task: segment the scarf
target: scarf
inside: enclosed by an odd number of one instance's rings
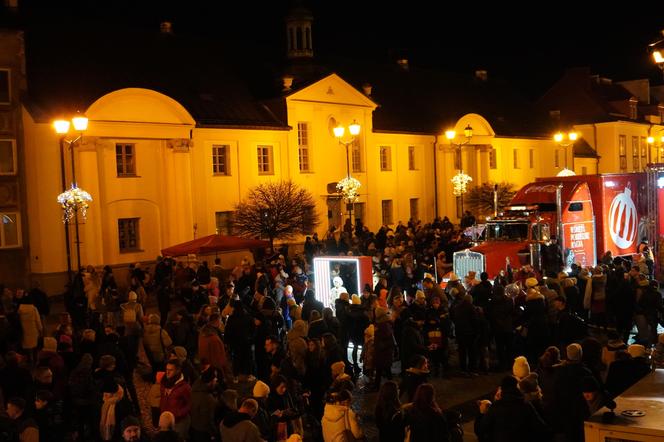
[[[102,440],[109,441],[113,439],[116,426],[117,426],[115,410],[116,404],[124,397],[124,391],[122,387],[118,385],[118,390],[114,393],[103,393],[103,403],[101,411],[100,428],[100,433]]]

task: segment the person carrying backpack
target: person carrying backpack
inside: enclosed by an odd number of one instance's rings
[[[120,309],[121,314],[120,316],[122,323],[125,327],[125,335],[139,335],[143,327],[143,321],[144,313],[141,304],[137,302],[138,298],[137,293],[131,290],[128,294],[128,302],[121,304]]]

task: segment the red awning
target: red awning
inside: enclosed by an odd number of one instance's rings
[[[249,249],[253,249],[269,247],[269,241],[241,238],[242,237],[219,235],[215,234],[196,239],[166,248],[161,251],[163,256],[168,256],[172,257],[193,254],[201,254]]]

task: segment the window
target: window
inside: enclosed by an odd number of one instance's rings
[[[309,123],[305,122],[298,122],[298,148],[299,168],[300,172],[310,172],[309,138]]]
[[[620,170],[624,172],[625,171],[627,170],[626,149],[626,135],[619,135],[619,162]]]
[[[119,249],[120,253],[124,253],[140,251],[139,223],[140,218],[126,218],[124,219],[118,219],[118,227]]]
[[[380,171],[391,171],[391,146],[380,146]]]
[[[410,201],[410,218],[414,220],[415,221],[419,220],[419,199],[417,198],[411,198]]]
[[[393,224],[392,210],[393,210],[392,200],[382,200],[382,224],[384,225],[388,225]]]
[[[223,211],[221,212],[216,212],[215,217],[216,233],[223,235],[233,235],[233,223],[234,211]]]
[[[259,175],[270,175],[274,174],[272,157],[272,153],[273,147],[270,145],[262,145],[257,147],[257,153],[258,171]]]
[[[214,175],[230,175],[229,170],[229,159],[230,145],[214,145],[212,148],[213,172]]]
[[[495,148],[491,148],[489,151],[489,165],[490,169],[497,169],[497,152]]]
[[[640,137],[640,143],[641,161],[641,165],[645,168],[648,163],[648,148],[647,144],[646,139],[645,137]]]
[[[19,247],[21,243],[20,215],[15,212],[2,212],[0,215],[0,224],[2,227],[0,230],[0,248],[10,248]]]
[[[555,168],[559,168],[559,151],[560,150],[556,149],[554,151],[554,166]]]
[[[10,104],[11,99],[10,76],[10,71],[7,69],[0,69],[0,104]]]
[[[360,173],[364,171],[362,153],[360,141],[357,137],[353,142],[351,146],[351,161],[352,171],[356,173]]]
[[[633,170],[637,172],[640,168],[639,161],[639,137],[636,136],[632,136],[632,144]]]
[[[574,203],[570,203],[568,211],[573,212],[578,211],[582,211],[583,209],[583,203],[581,202],[572,202]]]
[[[16,160],[15,141],[10,139],[0,140],[0,175],[16,175]]]
[[[519,158],[519,154],[518,149],[513,149],[513,168],[515,169],[519,169],[520,167]]]
[[[417,170],[416,163],[416,150],[415,146],[408,146],[408,160],[409,170]]]
[[[529,166],[532,170],[534,167],[534,149],[529,149]]]
[[[122,144],[118,143],[116,146],[116,155],[117,177],[136,176],[135,161],[135,144]]]

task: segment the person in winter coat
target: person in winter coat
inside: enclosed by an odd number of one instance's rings
[[[523,329],[522,336],[525,334],[525,344],[526,356],[528,360],[534,363],[547,347],[549,336],[549,331],[547,323],[547,310],[544,296],[535,288],[528,288],[526,299],[525,308],[521,321]]]
[[[12,421],[15,439],[24,442],[39,442],[40,438],[40,433],[37,424],[33,419],[29,417],[26,411],[27,406],[25,400],[21,398],[9,398],[7,405],[7,417]]]
[[[389,380],[392,376],[391,369],[394,357],[395,338],[389,314],[387,310],[379,307],[375,309],[375,315],[373,351],[373,364],[375,368],[375,376],[374,389],[377,391],[380,387],[381,377],[385,374]]]
[[[324,307],[323,303],[317,300],[313,291],[309,289],[305,293],[304,297],[304,301],[302,305],[302,319],[309,322],[309,318],[312,311],[318,311],[322,315]]]
[[[123,388],[114,381],[110,380],[102,387],[103,399],[103,405],[102,403],[99,425],[99,435],[103,441],[110,441],[118,439],[120,435],[120,424],[124,418],[132,414],[132,405],[125,396]]]
[[[168,350],[173,344],[170,336],[160,325],[160,319],[159,315],[153,314],[148,315],[148,323],[145,327],[143,338],[143,344],[146,351],[146,354],[155,372],[162,370],[166,359]]]
[[[194,383],[192,387],[191,398],[191,424],[190,429],[192,442],[209,442],[217,432],[214,424],[215,418],[215,412],[218,405],[218,401],[213,394],[217,384],[217,377],[214,369],[208,368]]]
[[[253,399],[245,399],[238,410],[225,417],[220,426],[221,439],[225,442],[263,442],[259,429],[252,421],[258,410],[258,403]]]
[[[249,376],[251,373],[252,357],[251,352],[251,343],[253,338],[254,328],[254,323],[252,317],[247,313],[243,304],[240,300],[231,300],[232,311],[226,323],[224,331],[224,338],[230,350],[234,376],[242,375]]]
[[[305,360],[307,351],[307,343],[306,339],[307,335],[307,324],[302,320],[295,321],[291,330],[287,334],[287,345],[289,354],[293,365],[299,375],[304,375],[306,368]]]
[[[64,400],[66,392],[67,378],[68,378],[64,360],[57,352],[57,343],[55,338],[49,337],[45,337],[44,340],[43,349],[38,353],[37,364],[39,366],[49,367],[53,375],[53,393],[56,399],[60,400]]]
[[[271,416],[274,416],[274,433],[278,441],[287,439],[289,435],[301,430],[300,421],[300,413],[297,409],[288,388],[288,381],[284,376],[278,375],[273,378],[267,401],[267,408]]]
[[[198,351],[199,359],[205,360],[221,374],[225,377],[228,378],[231,371],[229,366],[224,343],[221,338],[220,326],[221,324],[221,319],[219,314],[213,314],[210,319],[207,325],[200,330],[198,345]]]
[[[33,304],[29,296],[23,296],[19,301],[20,304],[17,312],[19,317],[22,334],[22,339],[21,346],[32,362],[34,360],[39,338],[43,333],[43,325],[38,310]]]
[[[525,401],[523,396],[517,387],[517,382],[514,377],[508,376],[503,379],[494,403],[489,405],[481,407],[479,415],[475,423],[475,430],[480,441],[505,442],[538,441],[543,439],[549,432],[548,427],[530,403]]]
[[[162,378],[160,392],[160,412],[170,411],[175,417],[175,427],[177,432],[183,439],[187,439],[191,420],[190,416],[191,406],[191,386],[185,381],[181,371],[181,366],[177,359],[167,361],[166,365],[165,376]]]
[[[370,322],[367,314],[367,310],[363,307],[361,298],[354,294],[351,297],[351,304],[348,309],[347,316],[347,324],[349,328],[347,331],[349,339],[349,342],[353,344],[352,359],[353,368],[356,373],[359,373],[359,369],[357,363],[357,357],[358,351],[364,340],[364,331]]]
[[[320,338],[324,334],[328,332],[327,326],[320,313],[316,310],[311,312],[309,317],[308,332],[308,337],[313,338]]]
[[[396,383],[392,381],[387,381],[381,386],[376,403],[374,415],[379,434],[379,441],[384,442],[404,442],[405,431],[401,409],[401,404],[399,398],[399,389]]]
[[[430,384],[426,383],[419,386],[416,391],[413,402],[408,404],[403,407],[404,425],[410,429],[409,440],[413,442],[431,442],[435,441],[446,442],[450,441],[450,436],[446,419],[442,411],[435,400],[435,392],[434,387]]]
[[[428,350],[418,324],[412,317],[409,317],[404,324],[402,343],[402,351],[401,358],[402,374],[412,365],[416,355],[428,356]]]
[[[420,385],[427,383],[430,375],[429,366],[429,362],[427,358],[421,355],[416,355],[414,365],[406,370],[400,389],[402,395],[405,394],[408,402],[412,402],[414,399],[415,393]]]
[[[350,406],[352,399],[351,393],[346,389],[332,395],[329,400],[324,409],[324,414],[321,422],[324,441],[328,442],[344,441],[344,431],[350,430],[355,438],[359,439],[363,437],[363,431],[357,419],[357,416]]]
[[[610,365],[607,373],[605,387],[609,394],[613,397],[618,396],[650,372],[651,368],[647,356],[646,350],[644,346],[639,344],[632,344],[627,348],[627,352],[623,354]]]
[[[514,304],[512,299],[505,294],[504,286],[498,285],[493,288],[493,294],[487,312],[492,331],[495,338],[497,359],[498,359],[499,368],[504,370],[508,368],[513,356],[512,344],[514,339],[513,334]]]
[[[253,399],[255,399],[258,405],[258,411],[252,419],[252,421],[258,428],[263,439],[270,441],[274,439],[273,434],[272,418],[267,408],[267,400],[270,393],[270,387],[262,381],[257,380],[253,387],[252,393]]]
[[[468,374],[468,372],[476,372],[478,368],[478,342],[479,320],[477,311],[473,304],[473,297],[468,294],[463,296],[463,300],[456,305],[452,311],[452,318],[454,322],[459,355],[459,366],[462,372]]]

